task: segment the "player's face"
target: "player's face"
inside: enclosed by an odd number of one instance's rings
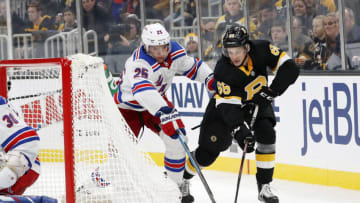
[[[244,61],[244,59],[247,55],[247,49],[246,51],[245,47],[230,47],[232,48],[227,48],[228,54],[232,62],[235,66],[239,66],[244,64],[240,64]],[[246,59],[245,62],[246,64]]]
[[[159,63],[165,62],[164,61],[167,57],[169,50],[169,46],[167,45],[162,45],[160,46],[149,46],[149,54]]]

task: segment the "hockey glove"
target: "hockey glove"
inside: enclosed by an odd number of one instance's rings
[[[251,101],[252,102],[258,105],[259,105],[260,108],[263,108],[271,104],[274,99],[277,95],[277,94],[267,87],[265,86],[263,86],[261,90],[254,95]]]
[[[178,139],[178,135],[177,131],[180,130],[184,136],[186,134],[183,122],[181,121],[180,116],[177,110],[168,106],[163,106],[165,107],[160,108],[155,115],[156,116],[160,118],[161,124],[161,128],[164,133],[174,139]]]
[[[255,138],[246,122],[243,123],[245,124],[240,125],[234,129],[231,133],[232,135],[238,143],[242,150],[244,150],[245,143],[247,142],[248,143],[246,153],[250,153],[254,151],[255,139]]]
[[[209,92],[213,94],[216,93],[217,86],[217,82],[214,78],[214,74],[213,73],[209,75],[205,80],[205,84]]]

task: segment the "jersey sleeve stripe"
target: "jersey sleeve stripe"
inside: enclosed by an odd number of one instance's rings
[[[202,63],[202,60],[198,59],[197,57],[195,60],[194,58],[194,65],[187,71],[183,74],[185,76],[189,78],[190,79],[194,80],[196,78],[198,70]]]
[[[40,160],[38,156],[37,156],[34,162],[36,164],[40,166],[41,164],[40,165]]]
[[[28,131],[34,130],[30,127],[28,126],[23,128],[22,128],[14,133],[5,140],[1,145],[3,149],[14,139],[18,136]]]
[[[150,81],[147,81],[145,80],[134,84],[132,88],[132,92],[134,96],[137,93],[147,90],[156,90],[156,89]]]
[[[286,61],[290,59],[290,58],[287,54],[286,52],[282,52],[279,57],[276,67],[275,66],[272,70],[272,72],[276,72],[278,70],[278,66],[279,67]]]
[[[242,105],[242,101],[241,97],[236,96],[222,97],[220,95],[216,94],[215,96],[216,102],[216,106],[218,106],[218,105],[223,103],[228,104]]]
[[[155,72],[161,68],[161,65],[158,63],[157,63],[152,66],[153,72]]]
[[[20,145],[36,140],[40,140],[37,134],[34,130],[31,129],[31,130],[24,131],[20,133],[15,136],[14,135],[10,136],[12,139],[8,140],[5,141],[2,145],[5,152],[7,152],[14,149]]]
[[[128,105],[130,107],[137,109],[142,109],[144,108],[140,105],[133,104],[128,102],[124,102],[124,104]]]
[[[182,49],[177,51],[176,51],[170,54],[172,60],[175,60],[180,57],[186,55],[186,53],[184,49]]]

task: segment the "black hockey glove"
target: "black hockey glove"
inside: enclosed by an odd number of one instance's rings
[[[246,122],[243,123],[245,124],[240,125],[234,129],[231,133],[232,135],[238,143],[242,150],[244,150],[245,142],[249,143],[248,144],[246,152],[249,153],[254,152],[255,138]]]
[[[275,92],[270,89],[268,88],[270,87],[263,86],[261,90],[255,94],[251,100],[251,102],[255,103],[255,104],[259,105],[260,108],[263,108],[271,104],[275,97],[278,96]]]

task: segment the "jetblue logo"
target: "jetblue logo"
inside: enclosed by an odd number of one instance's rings
[[[323,92],[323,98],[310,100],[306,99],[302,99],[303,119],[303,145],[301,149],[301,155],[305,156],[309,149],[309,143],[311,142],[315,143],[326,142],[330,144],[341,145],[347,145],[354,143],[360,147],[358,102],[358,84],[354,83],[350,85],[343,83],[333,83],[332,86],[324,87]],[[302,91],[306,94],[306,83],[302,83]],[[331,92],[333,96],[329,96]]]

